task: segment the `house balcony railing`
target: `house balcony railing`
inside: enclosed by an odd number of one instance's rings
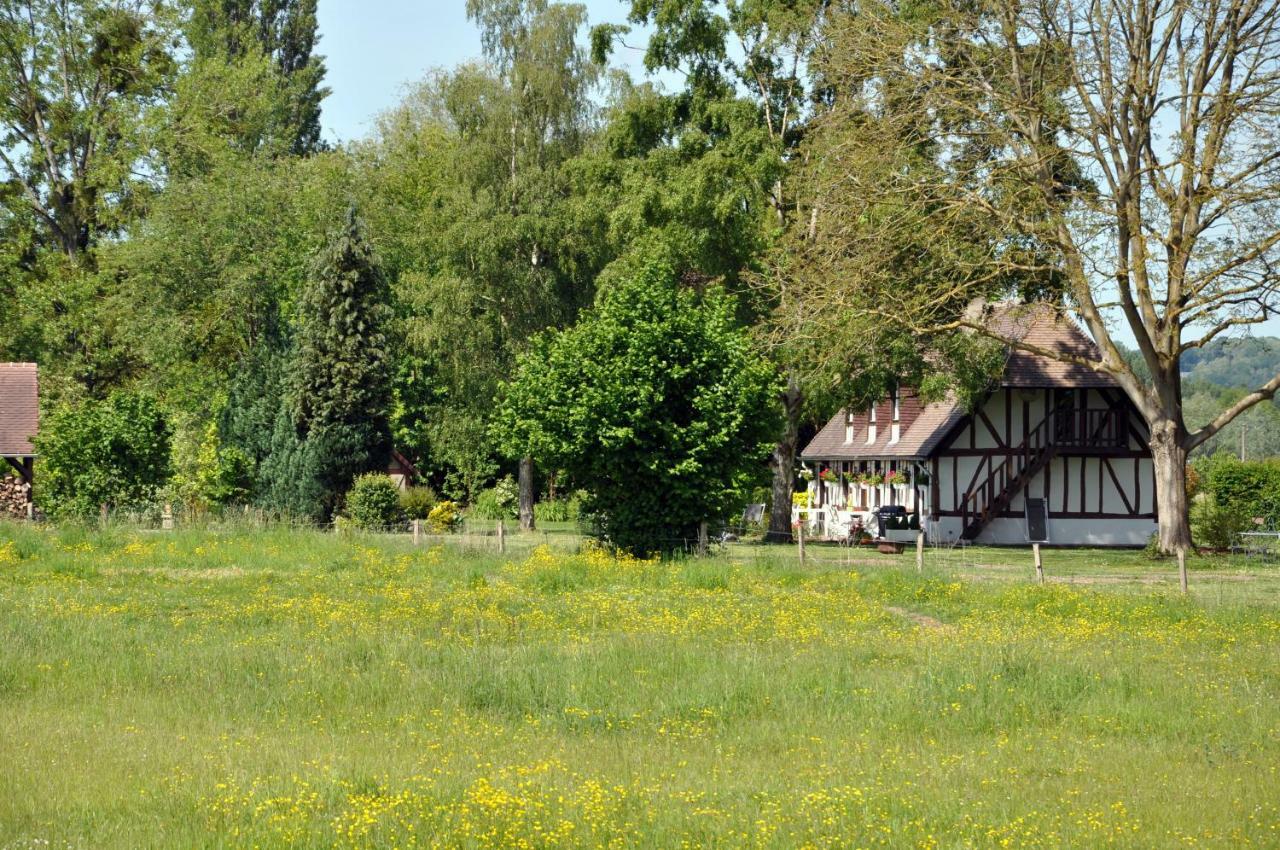
[[[1060,450],[1072,451],[1111,450],[1128,448],[1129,443],[1129,425],[1127,412],[1122,409],[1110,408],[1061,408],[1052,412],[1049,444]]]

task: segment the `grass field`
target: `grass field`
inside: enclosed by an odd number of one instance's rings
[[[1133,553],[1049,552],[1045,562],[1055,583],[1032,585],[1025,552],[933,553],[919,576],[913,559],[817,548],[803,567],[789,550],[731,549],[713,558],[661,564],[571,552],[568,536],[513,540],[509,555],[283,530],[172,533],[55,531],[0,525],[0,848],[281,847],[1025,847],[1280,846],[1280,585],[1274,569],[1197,561],[1191,598],[1181,598],[1171,569]]]

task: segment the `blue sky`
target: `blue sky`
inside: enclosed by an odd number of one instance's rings
[[[398,103],[407,84],[420,80],[431,68],[450,67],[481,55],[478,31],[465,16],[465,0],[319,0],[318,12],[321,40],[319,52],[325,56],[328,69],[327,82],[333,93],[323,103],[324,138],[331,142],[347,142],[369,134],[375,116]],[[623,23],[630,3],[623,0],[585,0],[591,25],[604,22]],[[627,67],[635,78],[643,75],[639,52],[622,49],[615,54],[615,63]]]

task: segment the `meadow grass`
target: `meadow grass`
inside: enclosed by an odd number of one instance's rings
[[[656,563],[546,545],[498,554],[412,546],[403,538],[351,538],[293,530],[153,533],[0,526],[0,848],[71,847],[1115,847],[1280,845],[1280,596],[1270,572],[1227,581],[1243,567],[1223,563],[1198,573],[1190,599],[1144,579],[1150,563],[1072,552],[1070,577],[1130,576],[1126,583],[1032,585],[1013,554],[950,562],[937,557],[918,575],[911,558],[796,561],[789,549]]]

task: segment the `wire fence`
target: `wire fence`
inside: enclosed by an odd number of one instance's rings
[[[705,557],[765,570],[909,570],[947,577],[982,580],[1067,582],[1143,586],[1177,580],[1169,562],[1151,558],[1140,550],[1047,548],[1037,553],[1030,545],[999,547],[973,544],[963,541],[917,546],[914,532],[899,534],[900,541],[844,541],[772,539],[758,524],[725,527],[690,536],[650,541],[657,556],[669,560]],[[516,522],[465,518],[447,533],[429,531],[425,522],[408,523],[380,532],[318,526],[248,511],[210,515],[164,516],[164,512],[133,513],[121,510],[96,525],[145,533],[161,533],[169,530],[234,534],[295,529],[352,538],[394,548],[433,547],[457,556],[525,560],[540,546],[567,556],[597,543],[597,529],[571,522],[539,523],[534,530],[520,530]],[[1202,580],[1221,582],[1252,581],[1260,591],[1269,587],[1280,593],[1280,562],[1249,552],[1195,556],[1193,568]]]

